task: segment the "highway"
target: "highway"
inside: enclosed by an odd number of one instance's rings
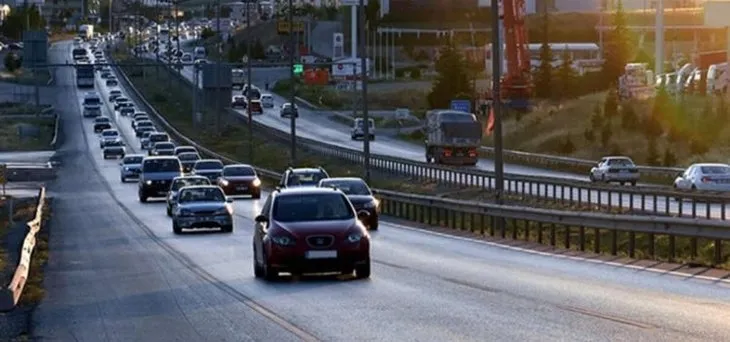
[[[365,282],[312,277],[270,284],[254,279],[251,258],[252,220],[262,202],[255,200],[236,200],[235,231],[231,234],[209,233],[174,236],[162,202],[143,204],[137,200],[135,183],[120,184],[117,162],[103,159],[90,120],[82,119],[78,106],[82,93],[75,90],[72,71],[58,70],[58,103],[78,102],[62,109],[65,139],[65,168],[56,184],[57,197],[50,245],[51,253],[47,274],[48,295],[34,316],[35,334],[47,340],[116,341],[152,340],[157,341],[333,340],[464,341],[505,340],[543,341],[548,340],[592,341],[597,340],[717,341],[730,339],[730,293],[723,284],[523,252],[477,241],[446,236],[383,221],[379,232],[373,233],[373,277]],[[127,120],[106,109],[105,114],[114,118],[133,151],[138,147]]]
[[[616,192],[610,193],[576,189],[572,189],[573,198],[581,198],[585,204],[590,197],[592,203],[605,205],[610,202],[613,206],[637,210],[651,210],[655,207],[662,213],[667,207],[669,213],[677,215],[681,211],[683,216],[692,215],[693,207],[699,217],[705,217],[709,206],[710,217],[714,219],[722,218],[727,215],[719,204],[682,202],[662,196],[657,197],[655,201],[651,196],[620,194]],[[305,108],[300,108],[300,116],[296,123],[297,127],[297,136],[307,138],[336,146],[362,151],[363,142],[351,140],[348,127],[328,119],[322,111],[312,111]],[[401,158],[420,162],[424,162],[424,150],[422,146],[391,137],[379,136],[371,144],[371,153]],[[557,178],[559,180],[575,180],[588,182],[587,176],[510,164],[505,164],[505,173]],[[288,118],[280,118],[278,108],[288,100],[273,93],[276,106],[272,109],[265,109],[264,115],[254,115],[254,120],[269,127],[285,132],[290,132],[290,122]],[[525,192],[543,196],[562,195],[567,199],[570,195],[568,189],[547,194],[531,184]],[[493,160],[481,158],[476,168],[493,172],[494,168]],[[193,79],[192,66],[183,68],[182,74],[189,80]],[[253,74],[258,79],[267,78],[265,69],[258,69]],[[281,70],[275,69],[269,74],[281,76]],[[246,110],[236,110],[240,115],[247,116]]]

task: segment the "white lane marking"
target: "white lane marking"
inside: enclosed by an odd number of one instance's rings
[[[644,266],[630,265],[617,262],[598,260],[593,258],[567,255],[539,251],[528,248],[507,245],[473,238],[457,236],[445,233],[437,232],[428,229],[412,227],[396,223],[388,222],[384,222],[388,225],[396,228],[453,240],[463,241],[478,244],[541,256],[584,262],[595,264],[604,265],[633,270],[673,276],[689,279],[696,279],[710,281],[718,283],[730,284],[730,279],[700,275],[694,275],[690,273],[666,270]]]

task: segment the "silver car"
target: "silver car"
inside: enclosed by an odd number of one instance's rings
[[[120,178],[122,183],[125,183],[129,178],[135,179],[139,178],[139,175],[141,171],[141,165],[144,155],[135,154],[125,156],[121,162],[119,163],[120,167]]]
[[[231,204],[234,200],[227,198],[219,187],[210,185],[212,186],[196,186],[184,187],[180,189],[177,198],[177,203],[173,212],[172,219],[172,226],[174,234],[180,234],[185,229],[200,229],[220,227],[222,231],[229,233],[233,231],[233,210]]]
[[[115,129],[106,129],[101,132],[99,146],[103,149],[107,144],[112,143],[120,139],[120,135],[118,131]]]
[[[609,156],[601,159],[597,165],[591,169],[589,176],[590,182],[603,182],[607,183],[612,182],[617,182],[623,185],[626,183],[630,183],[635,186],[640,176],[638,169],[635,164],[630,158],[622,156]]]
[[[177,196],[180,189],[187,186],[206,185],[212,185],[209,179],[205,177],[199,176],[183,176],[181,177],[177,177],[173,179],[170,189],[166,198],[167,209],[166,210],[168,216],[172,216],[172,213],[177,202]]]
[[[674,180],[674,189],[691,190],[699,190],[725,192],[730,191],[730,165],[717,163],[698,163],[690,166],[680,175]]]

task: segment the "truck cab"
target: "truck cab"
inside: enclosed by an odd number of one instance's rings
[[[482,129],[481,124],[473,113],[464,112],[453,110],[432,110],[427,112],[426,117],[426,126],[425,155],[427,163],[465,165],[475,165],[478,161],[478,152],[477,150],[481,143],[482,135]]]
[[[351,140],[355,140],[360,138],[365,139],[364,122],[364,118],[357,118],[353,120],[353,125],[351,131]],[[369,125],[368,130],[369,140],[375,140],[375,123],[373,119],[369,117],[368,121]]]

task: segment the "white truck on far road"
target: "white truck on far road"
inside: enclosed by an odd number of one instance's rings
[[[86,24],[84,25],[80,25],[79,29],[78,30],[78,37],[85,41],[87,41],[91,40],[94,36],[94,27],[95,26]]]

